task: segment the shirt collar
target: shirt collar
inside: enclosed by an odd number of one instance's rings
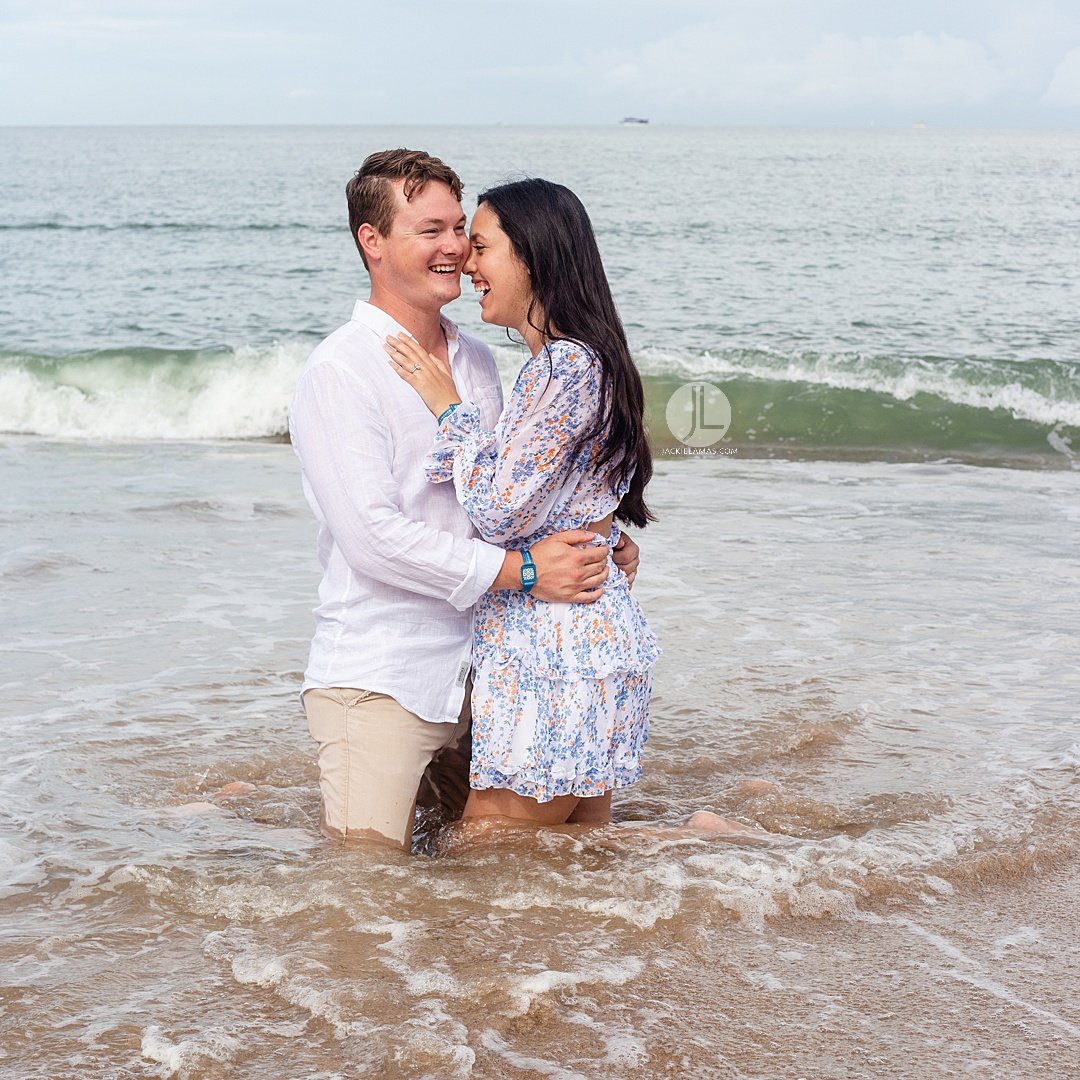
[[[381,309],[365,301],[358,299],[355,303],[351,319],[362,324],[384,337],[394,333],[403,332],[404,328],[388,314]],[[456,349],[459,337],[459,330],[456,324],[440,312],[440,322],[445,334],[451,353]]]

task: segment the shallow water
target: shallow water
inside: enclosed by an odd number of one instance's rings
[[[762,1077],[1067,1076],[1080,1067],[1077,853],[1080,848],[1078,473],[864,462],[660,461],[651,496],[661,520],[641,536],[645,565],[636,588],[663,645],[645,779],[617,799],[618,826],[599,835],[538,834],[428,857],[336,848],[317,836],[317,775],[297,696],[317,578],[311,524],[288,447],[270,444],[76,444],[13,438],[0,453],[0,607],[3,611],[0,938],[0,1075],[15,1077]],[[701,806],[759,825],[775,838],[766,845],[650,837],[632,822],[675,822]],[[744,799],[736,783],[749,775],[776,781],[779,792]],[[214,800],[214,792],[238,780],[254,787]]]

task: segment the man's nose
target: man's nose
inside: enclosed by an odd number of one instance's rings
[[[468,237],[455,232],[450,234],[444,244],[444,250],[448,253],[452,253],[457,257],[463,255],[467,256],[471,253],[471,248]]]

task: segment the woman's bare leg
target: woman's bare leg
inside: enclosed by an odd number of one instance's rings
[[[724,818],[712,812],[702,810],[692,814],[683,827],[674,827],[675,831],[692,836],[720,836],[745,837],[760,839],[768,835],[764,829],[750,827],[732,819]]]
[[[594,828],[611,823],[611,792],[588,799],[566,794],[544,803],[505,789],[470,790],[461,823],[464,828],[462,839],[479,840],[492,831],[516,826],[525,828],[570,826],[566,831]],[[647,824],[639,821],[625,822],[616,826],[610,835],[624,839],[634,837],[652,841],[717,838],[759,842],[773,839],[772,835],[763,829],[751,827],[708,811],[697,811],[684,824]]]
[[[566,820],[568,824],[597,825],[611,824],[611,800],[612,794],[609,790],[604,795],[593,797],[583,797],[579,799],[577,806]]]
[[[548,802],[540,803],[536,799],[518,794],[506,789],[470,790],[463,813],[462,820],[481,818],[497,818],[505,820],[536,825],[553,825],[564,824],[582,800],[573,795],[557,796]]]

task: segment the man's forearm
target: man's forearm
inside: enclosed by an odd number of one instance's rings
[[[506,550],[502,566],[489,590],[490,592],[521,589],[520,572],[523,561],[520,551]]]
[[[608,575],[607,559],[608,549],[605,544],[595,544],[596,534],[585,530],[575,530],[546,537],[531,546],[530,550],[536,567],[536,583],[532,590],[534,598],[547,602],[593,602],[602,595],[604,581]],[[504,554],[502,566],[488,591],[517,590],[522,588],[520,576],[523,560],[520,552],[508,549]]]

